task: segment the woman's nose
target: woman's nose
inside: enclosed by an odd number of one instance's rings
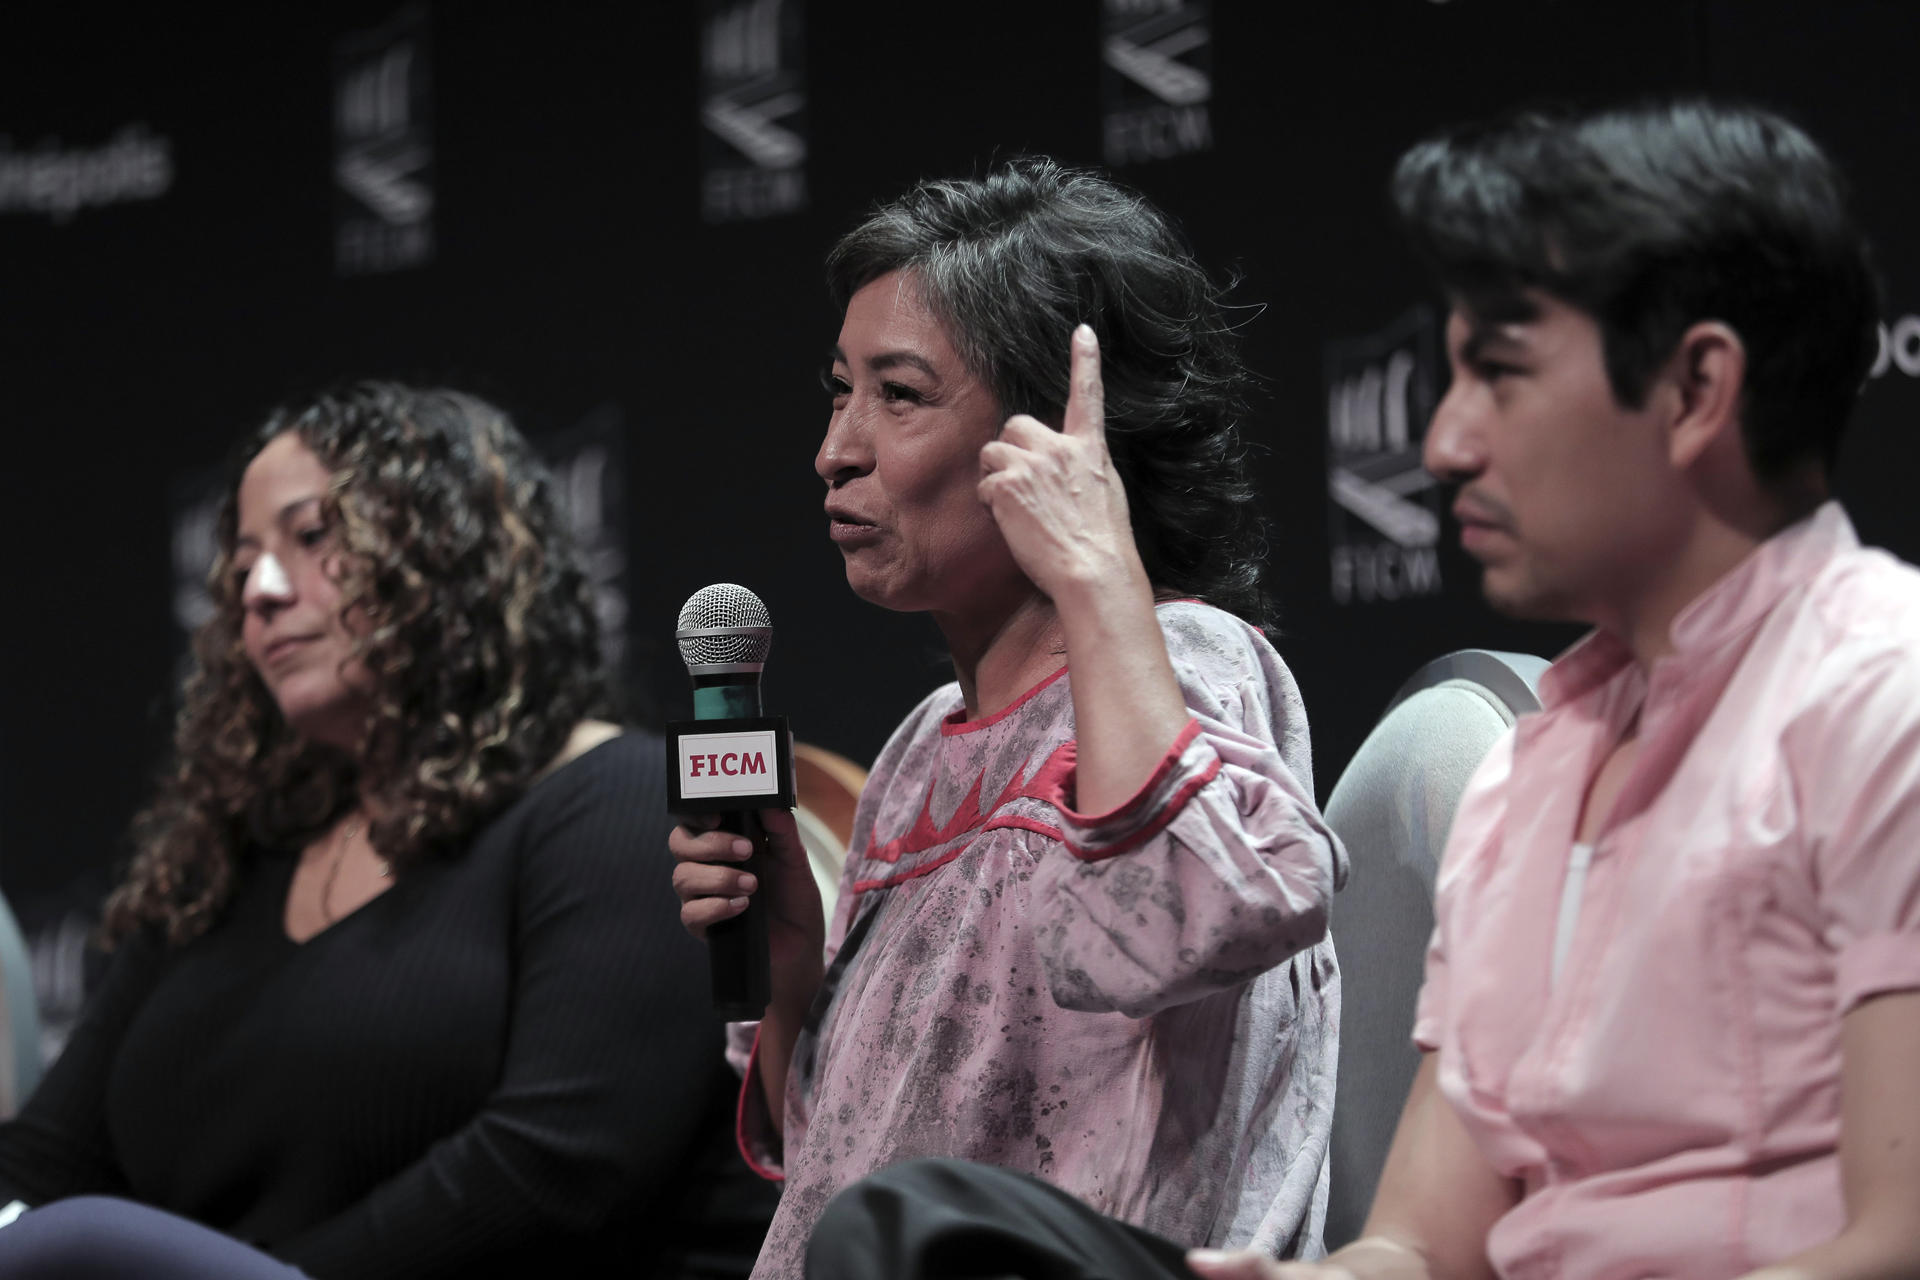
[[[850,404],[831,413],[827,431],[815,457],[815,472],[830,484],[870,471],[872,467],[872,452],[868,433],[854,407]]]
[[[242,607],[253,608],[289,603],[293,597],[292,583],[283,566],[273,554],[267,553],[260,556],[249,569],[243,586]]]

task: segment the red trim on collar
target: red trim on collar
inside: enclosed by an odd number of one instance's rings
[[[978,720],[968,721],[964,719],[965,705],[943,718],[940,724],[940,732],[943,737],[964,734],[990,727],[1010,715],[1067,673],[1068,667],[1064,664],[1024,693],[1011,704],[990,716]]]

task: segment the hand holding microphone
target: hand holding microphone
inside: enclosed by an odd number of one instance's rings
[[[758,684],[771,643],[770,617],[754,593],[730,584],[716,584],[696,593],[681,611],[676,637],[693,679],[695,719],[668,725],[669,796],[681,823],[668,837],[676,863],[673,880],[685,928],[709,942],[715,1011],[732,1020],[755,1020],[795,980],[816,982],[825,933],[820,900],[793,818],[791,743],[783,718],[762,716]],[[794,999],[810,999],[811,985]]]

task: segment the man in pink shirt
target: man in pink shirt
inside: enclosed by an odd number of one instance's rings
[[[1414,1036],[1425,1051],[1362,1239],[1319,1263],[1278,1263],[1260,1253],[1178,1252],[1059,1196],[1045,1202],[995,1171],[946,1168],[882,1175],[838,1203],[815,1237],[815,1276],[1205,1277],[1209,1280],[1468,1277],[1597,1280],[1920,1276],[1920,572],[1860,545],[1827,485],[1841,433],[1875,351],[1876,288],[1832,166],[1804,133],[1764,112],[1682,102],[1554,120],[1529,115],[1422,144],[1403,157],[1393,187],[1403,218],[1449,293],[1452,384],[1426,435],[1428,467],[1460,488],[1455,508],[1490,602],[1513,616],[1581,620],[1596,628],[1546,675],[1543,706],[1490,754],[1460,805],[1439,877],[1435,928]]]
[[[1455,509],[1490,603],[1513,616],[1581,620],[1595,627],[1544,678],[1541,710],[1492,751],[1462,800],[1439,876],[1436,921],[1414,1035],[1425,1052],[1363,1238],[1316,1266],[1198,1252],[1188,1262],[1203,1277],[1847,1277],[1920,1276],[1920,573],[1860,544],[1827,484],[1841,432],[1875,351],[1875,288],[1832,167],[1804,133],[1764,112],[1690,103],[1551,120],[1530,116],[1425,143],[1402,158],[1393,187],[1402,217],[1449,292],[1452,385],[1425,439],[1428,468],[1460,486]]]

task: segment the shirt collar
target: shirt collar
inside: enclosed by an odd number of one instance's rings
[[[1853,526],[1838,501],[1829,500],[1805,517],[1767,539],[1678,613],[1669,629],[1674,648],[1672,659],[1684,663],[1692,656],[1715,651],[1766,615],[1789,591],[1809,581],[1830,559],[1859,545]],[[1611,678],[1634,659],[1625,642],[1608,632],[1595,630],[1569,648],[1541,678],[1542,706],[1550,708],[1578,698]]]

